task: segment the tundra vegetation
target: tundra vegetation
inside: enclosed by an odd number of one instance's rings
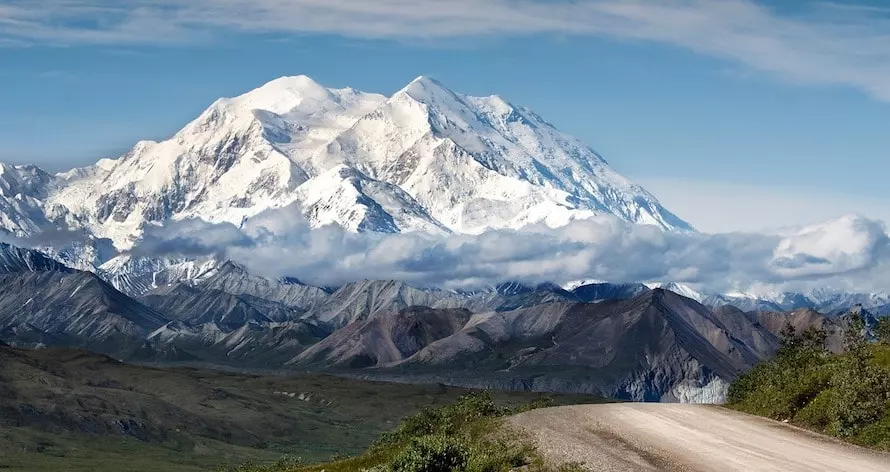
[[[525,437],[505,426],[502,421],[504,417],[531,409],[553,405],[552,400],[544,399],[513,407],[496,405],[490,392],[475,392],[460,397],[454,403],[441,407],[425,409],[403,420],[397,428],[384,434],[363,454],[326,463],[305,465],[299,459],[285,458],[275,464],[258,466],[247,464],[222,472],[344,472],[364,471],[385,472],[450,472],[454,471],[485,472],[507,471],[520,469],[532,472],[568,472],[585,470],[575,463],[551,468]]]
[[[843,439],[859,445],[890,451],[890,318],[881,319],[872,330],[866,330],[866,325],[860,316],[851,313],[844,336],[844,352],[831,354],[825,347],[826,333],[813,327],[798,333],[790,324],[783,329],[780,348],[774,358],[757,366],[737,379],[729,388],[727,405],[738,410],[783,421]]]
[[[437,446],[461,446],[498,424],[497,418],[530,403],[536,405],[548,404],[538,392],[492,392],[487,400],[466,396],[470,390],[439,385],[415,385],[378,382],[316,374],[277,375],[216,370],[196,367],[154,367],[122,363],[110,357],[74,349],[20,349],[0,345],[0,470],[36,472],[112,470],[122,472],[208,472],[220,467],[224,470],[249,461],[262,466],[255,470],[287,470],[292,466],[361,456],[365,450],[377,458],[395,459],[385,454],[405,453],[407,462],[412,455],[432,454]],[[547,396],[556,404],[590,403],[603,400],[595,396],[551,394]],[[405,440],[425,420],[431,423],[446,418],[452,426],[417,435],[416,443]],[[507,439],[494,437],[485,444],[503,444]],[[475,461],[462,448],[459,457]],[[406,416],[406,424],[396,429]],[[520,453],[521,443],[513,443]]]

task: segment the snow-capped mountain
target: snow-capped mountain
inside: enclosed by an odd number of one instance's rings
[[[701,303],[707,298],[707,296],[688,285],[675,282],[657,282],[645,284],[651,290],[659,288],[672,292]]]
[[[0,228],[17,236],[23,236],[35,234],[47,228],[50,224],[47,217],[48,210],[44,202],[53,186],[55,180],[53,176],[34,166],[16,166],[0,163]]]
[[[0,243],[0,274],[5,273],[31,272],[52,270],[63,271],[69,270],[60,263],[52,259],[37,251],[12,246],[4,243]]]
[[[131,246],[145,223],[162,223],[167,220],[196,217],[213,222],[225,221],[237,224],[263,210],[285,206],[297,199],[297,188],[311,177],[297,162],[318,147],[329,141],[384,100],[382,96],[357,92],[351,89],[336,90],[323,88],[305,76],[277,79],[253,91],[232,99],[220,99],[170,139],[162,142],[141,141],[128,153],[112,162],[102,161],[93,169],[84,169],[66,176],[64,188],[50,196],[49,201],[69,207],[95,235],[110,238],[120,247]]]
[[[626,221],[659,226],[667,230],[692,230],[689,225],[662,207],[652,195],[618,174],[588,146],[561,132],[533,112],[497,97],[470,97],[453,92],[434,80],[421,76],[390,97],[353,90],[324,88],[305,76],[281,77],[239,97],[220,99],[171,138],[161,142],[142,141],[118,159],[102,159],[94,165],[52,175],[30,166],[0,166],[0,228],[20,236],[32,235],[48,228],[85,231],[92,238],[109,238],[117,249],[129,249],[139,240],[146,226],[192,217],[238,225],[262,211],[298,203],[312,227],[335,223],[351,231],[398,232],[410,231],[476,233],[492,228],[515,228],[538,223],[554,226],[598,214],[613,214]]]
[[[850,306],[859,305],[866,309],[884,306],[890,304],[890,295],[886,292],[862,293],[852,293],[839,290],[827,289],[823,288],[813,290],[808,293],[808,298],[814,302],[819,310],[825,312],[835,312],[848,310]]]
[[[610,213],[632,222],[658,225],[667,229],[689,229],[689,225],[666,210],[647,192],[617,174],[601,157],[576,139],[562,133],[531,111],[511,104],[496,96],[480,98],[457,95],[435,80],[420,77],[395,94],[372,113],[365,116],[331,142],[313,154],[310,160],[311,173],[344,165],[356,169],[371,178],[397,185],[418,202],[434,220],[454,232],[477,233],[489,228],[517,227],[542,221],[554,227],[599,213]]]
[[[134,297],[139,297],[156,288],[165,286],[180,282],[192,285],[199,283],[212,274],[215,269],[224,263],[213,258],[193,259],[158,257],[135,257],[131,255],[121,255],[111,259],[99,266],[96,272],[118,290]]]
[[[839,314],[849,311],[851,307],[859,305],[866,310],[890,305],[890,294],[883,292],[862,293],[850,292],[828,288],[820,288],[799,292],[737,292],[722,294],[702,292],[688,285],[674,282],[645,284],[650,289],[661,288],[694,300],[708,307],[732,306],[746,312],[759,311],[791,311],[801,309],[811,309],[824,314]]]

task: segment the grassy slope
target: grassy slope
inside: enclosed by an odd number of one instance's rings
[[[851,354],[837,355],[810,352],[802,354],[799,361],[775,359],[761,365],[735,382],[730,390],[730,407],[749,413],[788,421],[799,426],[844,439],[859,445],[890,451],[890,345],[875,344],[865,347],[866,368],[863,373],[852,373]]]
[[[363,381],[321,375],[275,376],[248,375],[189,368],[163,369],[121,364],[110,359],[76,350],[24,351],[0,347],[0,470],[54,470],[179,471],[204,470],[221,465],[233,466],[249,460],[260,462],[274,461],[284,455],[298,456],[307,461],[324,461],[338,454],[356,455],[367,448],[380,434],[395,427],[401,419],[427,406],[441,406],[454,400],[467,390],[433,385],[410,385]],[[525,403],[539,396],[531,393],[504,393],[496,395],[497,402],[508,404]],[[559,403],[589,402],[595,398],[583,396],[556,396]]]
[[[148,443],[129,437],[103,436],[99,437],[67,433],[54,433],[21,427],[7,428],[0,427],[0,471],[57,471],[86,472],[98,471],[145,472],[192,472],[205,471],[221,463],[236,464],[248,459],[252,461],[275,461],[281,456],[280,452],[237,446],[216,441],[199,438],[184,443],[170,444]]]
[[[350,458],[328,462],[306,465],[296,462],[281,462],[277,464],[262,466],[245,465],[227,472],[354,472],[367,470],[383,472],[391,471],[410,472],[449,470],[459,470],[471,472],[491,472],[515,470],[524,470],[528,472],[569,472],[585,470],[575,465],[565,465],[555,469],[548,465],[526,438],[504,426],[502,421],[505,416],[541,406],[551,406],[555,402],[541,400],[518,406],[501,406],[494,402],[489,392],[464,395],[453,403],[442,407],[425,409],[403,421],[396,429],[385,434],[363,454]]]

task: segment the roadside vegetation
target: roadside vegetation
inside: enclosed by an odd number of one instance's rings
[[[504,426],[502,421],[504,417],[532,409],[552,405],[552,401],[543,399],[517,407],[497,406],[489,392],[478,392],[462,396],[450,405],[425,409],[406,419],[394,430],[384,434],[365,452],[359,456],[313,465],[305,465],[298,459],[286,458],[273,465],[257,466],[248,464],[232,469],[219,469],[228,472],[354,472],[358,471],[389,472],[494,472],[520,469],[531,472],[571,472],[585,470],[578,465],[567,465],[556,468],[549,467],[527,439]]]
[[[746,374],[741,376],[729,387],[728,406],[744,412],[773,418],[843,439],[859,445],[890,451],[890,319],[884,317],[874,329],[876,340],[868,338],[863,320],[858,315],[852,315],[844,337],[845,352],[841,354],[830,353],[825,349],[826,333],[814,328],[798,333],[789,325],[783,330],[781,348],[772,360],[762,363]]]

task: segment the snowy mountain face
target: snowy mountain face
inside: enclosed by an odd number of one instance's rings
[[[243,267],[228,261],[202,274],[199,278],[191,280],[190,284],[202,290],[214,290],[256,300],[265,300],[279,304],[300,312],[305,312],[318,306],[328,298],[329,294],[321,288],[304,284],[293,278],[285,280],[270,280],[250,273]]]
[[[808,297],[813,303],[816,309],[821,312],[829,313],[849,310],[851,306],[858,305],[866,309],[876,308],[890,304],[890,294],[885,292],[865,293],[851,293],[837,290],[825,289],[818,289],[808,292]]]
[[[651,290],[660,288],[680,295],[696,301],[700,303],[703,302],[706,296],[688,285],[675,282],[659,283],[645,284]]]
[[[35,272],[54,270],[59,271],[70,271],[67,267],[39,252],[9,245],[4,243],[0,243],[0,274],[10,273]]]
[[[348,90],[327,90],[305,77],[290,77],[273,81],[254,91],[232,99],[220,99],[170,139],[162,142],[140,142],[128,153],[114,161],[103,161],[94,169],[84,169],[67,176],[62,189],[50,196],[49,201],[68,206],[94,235],[111,238],[120,247],[127,247],[137,239],[144,224],[191,217],[196,217],[213,222],[228,221],[236,224],[266,209],[288,205],[296,199],[296,189],[311,177],[295,162],[341,132],[361,116],[373,110],[383,97]]]
[[[652,196],[616,173],[588,147],[559,131],[529,110],[512,105],[497,96],[478,98],[456,94],[432,79],[421,76],[310,157],[311,173],[343,165],[355,169],[371,178],[397,185],[421,205],[436,223],[458,233],[477,233],[489,228],[518,227],[541,222],[554,226],[600,213],[610,213],[632,222],[658,225],[667,229],[690,229],[688,225],[663,209]]]
[[[519,228],[536,222],[554,226],[599,214],[612,214],[631,222],[654,225],[669,230],[691,230],[690,226],[662,207],[652,195],[615,172],[588,146],[558,130],[531,111],[496,97],[468,97],[451,91],[432,79],[420,77],[391,97],[345,89],[328,89],[303,76],[279,78],[243,95],[219,100],[170,139],[160,142],[142,141],[121,157],[53,176],[31,166],[0,166],[0,228],[20,236],[34,235],[47,227],[82,230],[94,238],[109,238],[120,251],[136,244],[147,226],[193,217],[212,222],[228,222],[238,225],[260,212],[297,203],[313,227],[334,223],[352,231],[392,232],[477,233],[490,228]]]
[[[792,311],[802,309],[814,310],[820,313],[834,315],[846,313],[853,307],[858,305],[866,309],[876,309],[890,304],[890,294],[885,292],[859,293],[823,288],[800,292],[754,293],[739,293],[717,294],[700,292],[685,284],[670,282],[668,283],[651,283],[646,285],[651,289],[661,288],[694,300],[706,306],[713,308],[724,306],[731,306],[746,312],[767,312]],[[609,287],[614,284],[604,284]]]
[[[97,268],[96,272],[118,290],[133,297],[139,297],[154,289],[180,282],[190,285],[198,284],[212,273],[222,262],[212,258],[194,260],[178,258],[166,258],[136,257],[129,255],[123,255],[112,258]]]
[[[53,212],[46,208],[44,202],[54,185],[56,179],[51,175],[34,166],[13,166],[0,163],[0,229],[19,237],[31,235],[41,231],[50,226],[48,214]]]

